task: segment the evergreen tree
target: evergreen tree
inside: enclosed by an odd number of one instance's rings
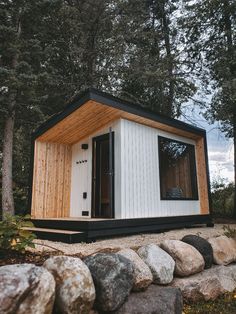
[[[176,28],[176,17],[180,5],[180,1],[160,0],[162,1],[152,0],[144,1],[138,0],[121,1],[117,1],[119,10],[118,26],[126,46],[124,57],[125,60],[121,74],[122,82],[122,93],[126,98],[140,102],[150,109],[169,116],[180,116],[180,105],[195,93],[195,85],[188,80],[188,75],[184,70],[184,60],[182,60],[182,48],[180,45],[180,38],[178,30]]]
[[[0,63],[1,93],[0,97],[1,105],[0,109],[1,113],[0,123],[1,127],[4,131],[2,137],[2,207],[3,213],[14,214],[14,203],[12,189],[12,171],[13,149],[13,139],[16,132],[21,126],[28,129],[27,136],[31,130],[31,124],[35,124],[35,121],[42,119],[41,100],[43,96],[42,90],[37,89],[44,77],[49,75],[46,71],[46,67],[41,61],[41,55],[46,52],[40,41],[40,36],[44,23],[47,19],[48,12],[52,12],[52,7],[55,10],[59,2],[55,1],[45,1],[41,0],[35,1],[29,1],[23,0],[15,1],[0,1],[0,18],[1,22],[0,31],[0,46],[1,56]]]
[[[215,111],[207,111],[211,118],[223,119],[226,127],[231,126],[230,137],[234,123],[228,117],[229,109],[225,110],[221,113],[219,104],[224,101],[224,106],[232,107],[233,90],[231,76],[226,79],[226,74],[235,73],[233,64],[234,42],[233,33],[235,26],[231,7],[230,17],[232,32],[228,40],[232,37],[231,53],[222,52],[218,48],[225,49],[223,40],[218,46],[220,22],[215,12],[220,16],[221,12],[217,7],[219,0],[201,0],[202,8],[196,3],[186,8],[186,14],[179,25],[177,23],[182,1],[159,0],[37,0],[33,1],[21,0],[16,1],[0,0],[0,52],[0,92],[0,128],[5,131],[0,134],[1,143],[0,163],[2,170],[2,206],[5,212],[14,213],[14,203],[12,195],[12,171],[15,184],[27,191],[28,185],[29,159],[31,146],[30,139],[31,132],[42,120],[63,109],[67,102],[71,101],[80,90],[91,86],[108,91],[127,99],[132,100],[158,112],[171,116],[179,116],[182,103],[188,100],[196,91],[192,74],[202,72],[203,67],[208,70],[206,77],[213,79],[218,92],[214,99],[221,98],[215,102]],[[214,4],[215,8],[211,17],[204,16]],[[230,64],[230,71],[218,71],[224,68],[225,64]],[[215,35],[214,40],[210,40],[211,32]],[[212,23],[214,32],[207,25]],[[183,37],[182,26],[187,34]],[[232,6],[233,2],[224,0]],[[205,47],[202,51],[199,43]],[[206,38],[202,35],[206,32]]]
[[[236,34],[236,2],[233,0],[200,0],[195,2],[187,1],[184,10],[185,15],[180,21],[180,27],[185,28],[185,43],[187,56],[190,68],[201,80],[205,87],[205,92],[214,93],[206,113],[206,117],[212,122],[217,121],[221,121],[221,130],[229,137],[233,138],[234,144],[234,165],[236,168]],[[235,192],[234,212],[236,217],[236,194]],[[236,181],[236,169],[235,171],[235,183]]]
[[[1,93],[0,99],[1,103],[0,128],[5,131],[0,136],[0,164],[2,171],[2,208],[5,213],[14,213],[14,203],[12,189],[13,176],[15,185],[20,186],[26,194],[28,186],[29,163],[31,144],[30,138],[33,130],[43,120],[64,108],[66,102],[70,100],[82,89],[89,86],[97,87],[108,90],[115,86],[115,79],[112,75],[114,68],[114,60],[119,57],[111,36],[112,30],[113,10],[108,1],[83,1],[39,0],[31,2],[26,0],[14,1],[8,1],[0,1],[0,18],[1,22],[0,39],[1,43],[0,49],[2,53],[0,61]]]

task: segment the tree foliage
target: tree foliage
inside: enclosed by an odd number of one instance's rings
[[[234,136],[235,114],[235,59],[235,2],[231,0],[201,0],[197,1],[143,0],[39,0],[32,1],[22,0],[0,0],[0,126],[1,130],[6,129],[7,121],[11,121],[14,128],[13,161],[13,177],[17,207],[26,207],[26,194],[28,187],[29,159],[31,146],[30,137],[32,132],[43,120],[62,109],[82,89],[92,86],[112,93],[166,115],[178,117],[181,112],[181,104],[192,98],[197,89],[204,86],[204,92],[213,94],[212,101],[206,114],[209,119],[222,121],[222,128],[230,137]],[[4,133],[0,131],[0,167],[4,169],[3,156]],[[9,174],[12,165],[6,163]]]
[[[122,1],[116,1],[118,13],[116,27],[117,31],[122,37],[122,41],[125,46],[124,61],[121,74],[121,95],[127,98],[140,103],[153,110],[169,116],[179,116],[181,103],[187,100],[195,91],[195,87],[193,83],[188,80],[188,74],[183,71],[184,63],[182,50],[180,44],[180,37],[176,28],[177,18],[177,12],[181,1],[170,1],[166,0],[156,1],[148,1],[136,0]]]
[[[211,102],[205,116],[213,122],[217,120],[222,122],[222,129],[229,137],[233,137],[233,127],[236,122],[235,118],[236,112],[236,51],[235,47],[236,41],[236,3],[232,0],[202,0],[198,1],[186,1],[184,15],[179,19],[180,25],[185,31],[185,35],[186,57],[188,60],[189,68],[199,77],[205,88],[205,92],[212,94]]]
[[[29,2],[24,0],[14,1],[0,1],[0,18],[1,22],[0,31],[0,49],[1,53],[0,66],[1,93],[0,96],[1,107],[0,124],[2,131],[2,167],[2,206],[5,212],[14,213],[14,205],[12,195],[12,171],[14,174],[14,178],[20,175],[24,185],[28,167],[29,149],[30,144],[28,139],[29,135],[36,124],[44,119],[46,115],[43,106],[43,101],[47,96],[46,78],[52,77],[52,73],[45,63],[47,52],[44,34],[49,31],[45,27],[47,21],[54,11],[58,10],[59,1],[45,1],[41,0]],[[25,142],[27,142],[27,150],[23,154],[17,154],[24,149]],[[27,135],[20,137],[21,141],[17,141],[21,133]],[[12,170],[12,162],[13,158],[14,169]],[[27,158],[26,162],[22,163],[20,162]],[[13,137],[16,144],[13,146]]]
[[[211,100],[205,113],[205,117],[211,122],[220,121],[221,129],[228,137],[233,138],[234,146],[234,163],[235,167],[234,178],[234,185],[236,182],[236,2],[233,0],[200,0],[198,1],[185,1],[184,12],[183,16],[179,20],[179,25],[185,30],[184,37],[184,43],[186,47],[186,57],[189,64],[189,68],[199,79],[204,89],[204,93],[211,94]],[[234,214],[236,218],[236,193],[234,199]]]
[[[29,222],[30,216],[11,216],[7,215],[3,221],[0,221],[0,251],[9,251],[11,250],[21,252],[25,251],[26,247],[30,247],[35,248],[33,241],[36,237],[28,228],[32,228],[33,226],[32,222]]]
[[[213,215],[216,217],[233,217],[234,215],[234,203],[235,185],[232,183],[227,183],[223,180],[219,178],[218,179],[213,181],[211,186],[212,190],[212,203]]]

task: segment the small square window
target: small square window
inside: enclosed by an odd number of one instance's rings
[[[198,200],[198,196],[197,179],[196,171],[195,150],[194,145],[189,144],[175,140],[159,136],[158,138],[159,146],[159,158],[160,180],[161,200]]]

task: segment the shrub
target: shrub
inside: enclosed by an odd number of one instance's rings
[[[224,233],[227,237],[232,238],[236,240],[236,229],[234,229],[229,226],[224,226],[223,229],[224,229]]]
[[[34,247],[33,240],[37,237],[29,230],[24,229],[24,227],[33,227],[32,221],[29,221],[30,217],[29,215],[23,216],[14,215],[16,216],[6,215],[3,221],[0,221],[0,250],[2,251],[11,250],[21,252],[25,252],[26,247]]]
[[[235,188],[233,183],[227,183],[223,180],[222,179],[218,179],[218,180],[213,182],[211,187],[212,191],[211,196],[212,194],[212,199],[213,215],[217,217],[232,217],[234,214],[234,198]]]

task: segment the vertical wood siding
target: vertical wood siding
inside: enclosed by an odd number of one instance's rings
[[[204,146],[204,139],[202,138],[196,142],[196,158],[198,178],[198,187],[200,202],[201,213],[204,214],[208,214],[209,212],[208,188],[207,181],[208,181],[207,177],[206,168],[205,151]]]
[[[171,216],[200,214],[200,201],[168,201],[160,200],[160,187],[159,170],[158,147],[158,135],[178,140],[195,145],[195,141],[142,125],[137,123],[122,119],[121,122],[121,210],[121,218],[129,218]]]
[[[71,146],[57,143],[54,143],[35,141],[34,168],[33,182],[32,195],[32,209],[31,213],[33,218],[46,218],[67,217],[69,216],[70,198],[70,189],[71,167]]]

